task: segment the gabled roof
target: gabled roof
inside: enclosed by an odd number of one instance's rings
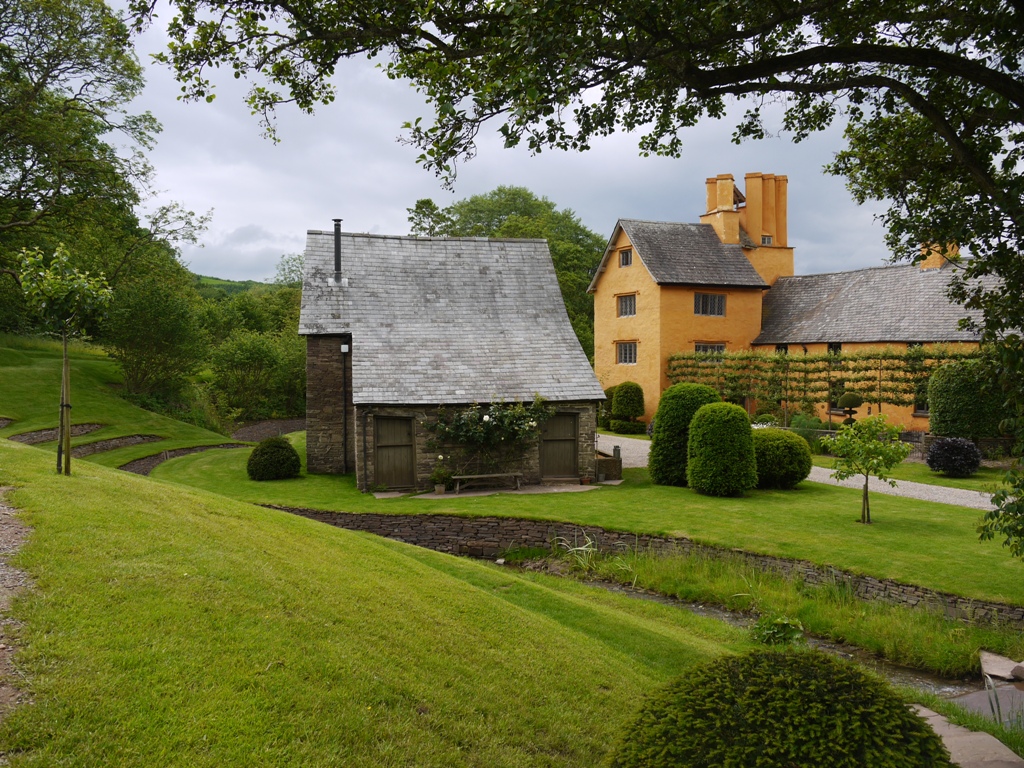
[[[418,405],[528,400],[539,394],[550,401],[603,400],[603,392],[569,322],[545,240],[491,240],[484,238],[412,238],[343,233],[341,237],[341,285],[328,284],[334,273],[334,232],[308,231],[305,255],[305,269],[299,334],[352,334],[353,393],[356,404],[391,404]]]
[[[776,344],[841,342],[975,342],[979,340],[978,333],[958,329],[959,320],[966,317],[981,318],[979,313],[951,303],[946,294],[954,271],[952,267],[924,270],[914,265],[897,265],[842,272],[779,278],[762,299],[762,331],[753,344]]]
[[[741,246],[721,243],[712,225],[620,219],[617,223],[602,261],[587,291],[595,292],[600,276],[613,254],[612,247],[621,232],[625,232],[634,250],[656,283],[664,285],[697,285],[764,288],[768,287],[744,254]]]

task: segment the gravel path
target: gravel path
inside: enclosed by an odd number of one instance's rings
[[[894,488],[871,477],[869,491],[880,493],[960,506],[982,510],[989,510],[994,508],[990,500],[991,494],[906,481],[900,481]],[[598,438],[598,446],[601,451],[611,454],[615,445],[620,447],[624,468],[633,467],[646,467],[650,441],[622,436],[600,434]],[[831,479],[829,469],[820,467],[812,467],[810,481],[859,489],[863,487],[861,479],[855,478],[841,482]]]

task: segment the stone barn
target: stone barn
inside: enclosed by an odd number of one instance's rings
[[[421,489],[431,487],[430,474],[437,460],[427,425],[443,410],[543,398],[553,411],[539,438],[529,443],[519,469],[525,483],[572,482],[596,476],[596,408],[605,395],[569,323],[545,240],[400,237],[342,233],[336,221],[334,231],[308,231],[299,333],[307,339],[307,463],[309,473],[355,473],[359,489]]]

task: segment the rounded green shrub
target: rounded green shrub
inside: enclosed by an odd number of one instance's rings
[[[1004,399],[986,363],[981,360],[965,360],[945,364],[934,371],[929,379],[928,394],[930,431],[935,435],[966,438],[971,440],[1000,436],[999,422],[1010,415],[1003,405]]]
[[[719,394],[709,386],[689,383],[679,383],[668,388],[662,394],[654,420],[651,435],[652,441],[648,458],[648,469],[653,483],[663,485],[686,486],[687,452],[690,423],[698,409],[704,405],[721,401]]]
[[[612,386],[604,390],[606,400],[599,405],[598,410],[598,418],[597,416],[598,427],[602,429],[610,429],[612,417],[612,406],[616,387]]]
[[[798,434],[786,430],[773,428],[753,429],[752,435],[758,480],[757,487],[763,489],[791,489],[809,476],[812,465],[811,452],[807,441]]]
[[[616,434],[629,435],[637,435],[646,433],[647,426],[644,422],[613,419],[610,423],[610,430]]]
[[[837,404],[838,408],[845,410],[858,408],[864,403],[864,399],[859,393],[847,391],[838,399]]]
[[[976,473],[981,465],[982,455],[978,447],[968,439],[962,438],[937,438],[930,444],[926,459],[927,466],[933,471],[941,473],[949,477],[966,478]]]
[[[817,768],[935,768],[953,766],[940,737],[885,683],[850,664],[809,649],[760,650],[746,655],[725,657],[688,671],[650,697],[614,747],[610,761],[612,768],[691,768],[711,766],[760,766],[767,768],[810,766]]]
[[[625,381],[616,386],[612,404],[612,414],[614,418],[629,421],[633,420],[643,415],[645,411],[643,388],[635,382]]]
[[[294,447],[284,437],[271,437],[259,443],[253,450],[247,462],[247,472],[250,479],[256,481],[277,480],[298,477],[300,473],[301,465],[300,457]]]
[[[757,471],[750,422],[746,412],[742,407],[729,403],[710,403],[698,409],[690,424],[687,458],[687,484],[699,493],[714,496],[736,496],[757,486]]]

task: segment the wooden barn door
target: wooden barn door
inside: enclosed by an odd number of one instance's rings
[[[375,435],[375,465],[374,480],[375,484],[384,485],[390,488],[406,488],[415,486],[413,435],[413,418],[404,418],[376,416],[374,425]]]
[[[540,448],[540,464],[542,477],[578,477],[578,414],[555,414],[543,424]]]

